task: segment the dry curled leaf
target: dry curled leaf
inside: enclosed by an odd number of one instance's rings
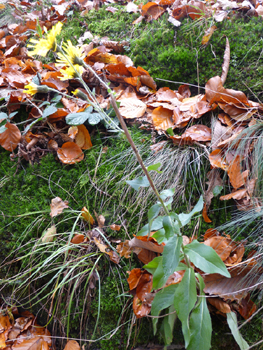
[[[94,221],[95,222],[92,216],[89,212],[87,208],[85,207],[83,207],[81,211],[82,212],[81,217],[91,225],[94,225]]]
[[[51,241],[53,241],[56,234],[56,227],[57,226],[53,225],[51,227],[46,230],[43,234],[41,239],[43,243],[53,242]]]
[[[5,149],[11,152],[16,149],[17,146],[21,139],[21,135],[20,131],[16,125],[8,122],[5,125],[6,130],[4,132],[0,133],[0,145]]]
[[[57,215],[62,213],[62,211],[66,208],[68,208],[68,201],[64,201],[59,197],[55,197],[57,198],[52,199],[50,204],[51,210],[50,216],[53,217],[57,216]]]
[[[115,231],[119,231],[121,229],[121,225],[112,224],[111,226],[110,224],[110,228]]]
[[[62,147],[57,150],[57,153],[58,157],[62,163],[67,164],[74,164],[84,159],[84,154],[81,149],[76,143],[72,142],[67,142],[63,144]]]

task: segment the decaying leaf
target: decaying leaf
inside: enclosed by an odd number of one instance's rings
[[[62,147],[57,150],[57,153],[58,157],[62,163],[67,164],[74,164],[84,159],[84,155],[81,149],[76,143],[72,142],[67,142],[63,144]]]
[[[50,204],[51,210],[50,216],[53,217],[57,216],[57,215],[62,213],[65,208],[68,208],[68,201],[63,201],[61,198],[57,197],[53,199],[52,199]]]
[[[139,118],[143,116],[146,110],[146,104],[141,101],[138,99],[131,98],[127,98],[121,100],[120,108],[119,109],[122,116],[128,119],[135,118]]]
[[[68,341],[67,342],[67,343],[64,349],[65,350],[79,350],[81,349],[78,342],[74,340],[70,340]]]
[[[110,224],[110,229],[115,231],[119,231],[121,229],[121,225],[112,224],[111,226]]]
[[[15,150],[17,146],[21,139],[21,135],[20,131],[16,125],[8,122],[5,125],[6,130],[4,132],[0,133],[0,145],[6,150],[11,152]]]
[[[83,207],[81,211],[82,211],[81,217],[91,225],[94,225],[94,221],[95,222],[92,216],[89,212],[87,208],[85,207]]]
[[[202,45],[207,45],[212,35],[217,28],[214,24],[213,26],[212,26],[206,30],[201,42]]]
[[[53,225],[51,227],[46,230],[43,234],[41,239],[43,243],[48,243],[53,241],[56,234],[56,227],[57,226]]]
[[[105,253],[105,254],[109,255],[111,261],[112,261],[117,264],[119,263],[120,258],[116,252],[109,249],[107,245],[101,242],[98,238],[94,237],[93,238],[95,243],[101,252]]]

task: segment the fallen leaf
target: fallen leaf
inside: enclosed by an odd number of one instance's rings
[[[84,158],[84,154],[81,149],[76,143],[72,142],[67,142],[63,144],[62,147],[57,150],[57,153],[58,157],[62,163],[67,164],[74,164],[83,160]]]
[[[46,230],[43,234],[41,239],[43,243],[48,243],[53,241],[56,234],[56,227],[57,226],[53,225],[51,227]],[[56,216],[55,214],[54,216]]]
[[[128,99],[122,99],[121,102],[119,109],[120,112],[123,117],[128,119],[133,118],[139,118],[143,116],[146,110],[146,104],[144,103],[138,99],[130,98],[126,98]]]
[[[221,312],[223,313],[227,313],[231,312],[231,309],[229,305],[225,302],[219,298],[207,298],[207,301],[217,309]]]
[[[6,130],[4,132],[0,133],[0,145],[5,149],[8,151],[13,152],[16,148],[21,139],[21,135],[20,131],[16,125],[8,122],[5,125]]]
[[[64,349],[65,350],[79,350],[81,349],[78,342],[74,340],[70,340],[68,341],[67,342],[67,343]]]
[[[81,211],[82,212],[81,217],[91,225],[94,225],[95,222],[92,216],[89,212],[87,208],[85,207],[83,207]]]
[[[68,201],[64,201],[59,197],[57,197],[51,200],[50,208],[51,208],[50,216],[53,217],[57,216],[57,215],[62,213],[65,208],[68,208]]]
[[[203,45],[207,45],[212,35],[217,28],[214,24],[213,26],[212,26],[206,30],[204,36],[202,38],[201,44]]]
[[[115,231],[119,231],[121,229],[121,225],[112,224],[111,226],[110,224],[110,228]]]
[[[174,126],[172,119],[173,112],[170,110],[162,107],[158,107],[153,110],[152,115],[153,124],[156,130],[161,130],[165,131],[170,128],[173,128]]]

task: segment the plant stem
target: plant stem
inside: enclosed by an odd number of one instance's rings
[[[156,187],[153,182],[151,177],[147,169],[144,164],[142,159],[130,134],[122,116],[121,115],[117,106],[116,101],[112,93],[110,95],[111,99],[111,103],[116,114],[118,118],[122,128],[135,154],[137,159],[147,178],[153,190],[157,197],[160,202],[161,203],[166,215],[169,215],[169,212],[164,203]]]

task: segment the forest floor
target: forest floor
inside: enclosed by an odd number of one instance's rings
[[[262,170],[263,158],[262,135],[263,52],[262,29],[263,6],[260,1],[186,1],[160,0],[155,2],[93,1],[18,1],[0,2],[0,98],[1,102],[0,123],[0,234],[2,243],[0,247],[0,349],[52,349],[57,347],[69,350],[88,349],[163,349],[166,343],[168,349],[261,349],[263,345],[262,302]],[[184,324],[190,329],[188,343]],[[135,146],[142,159],[136,155]]]

